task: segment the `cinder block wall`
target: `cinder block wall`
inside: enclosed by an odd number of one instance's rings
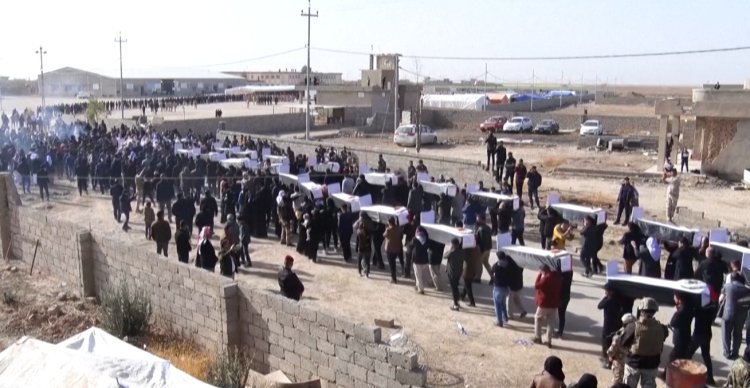
[[[254,369],[264,372],[271,370],[279,370],[301,382],[317,376],[326,381],[329,387],[357,387],[361,386],[384,387],[423,386],[425,382],[425,372],[418,367],[417,355],[409,350],[390,347],[382,343],[381,328],[355,322],[343,317],[333,315],[310,303],[292,301],[281,296],[253,289],[244,285],[239,285],[239,315],[241,343],[250,350]]]
[[[304,132],[305,128],[305,115],[300,113],[288,113],[280,112],[284,107],[279,107],[280,113],[269,115],[259,115],[235,117],[211,118],[184,120],[166,121],[156,127],[158,131],[177,129],[184,133],[189,129],[192,129],[194,133],[202,135],[209,133],[216,133],[219,127],[219,123],[223,122],[227,128],[271,135]]]
[[[191,339],[210,350],[214,351],[221,348],[228,333],[226,310],[221,307],[226,286],[232,285],[232,281],[193,266],[180,263],[174,258],[166,259],[147,249],[133,247],[119,239],[94,232],[91,259],[93,263],[93,288],[96,295],[100,295],[111,287],[116,287],[124,281],[130,285],[146,292],[151,298],[155,317],[178,334]]]
[[[14,258],[20,258],[33,265],[33,273],[39,273],[52,274],[69,285],[83,289],[81,252],[89,250],[90,235],[88,231],[73,223],[46,216],[43,212],[20,206],[10,206],[9,211],[10,249],[10,256]]]
[[[390,387],[421,386],[425,385],[425,371],[417,366],[417,355],[405,349],[390,348],[382,343],[380,329],[334,315],[308,302],[300,303],[263,290],[253,289],[216,274],[179,262],[174,258],[163,258],[150,249],[134,247],[116,237],[90,230],[21,205],[9,173],[0,173],[0,203],[7,202],[7,207],[0,205],[0,219],[0,237],[4,236],[2,245],[10,244],[11,257],[31,263],[37,239],[39,246],[34,266],[34,274],[45,273],[65,281],[85,295],[97,296],[122,282],[145,291],[151,300],[155,319],[178,334],[195,341],[211,352],[236,345],[250,353],[253,368],[264,373],[278,368],[299,381],[318,376],[329,383],[328,387]]]

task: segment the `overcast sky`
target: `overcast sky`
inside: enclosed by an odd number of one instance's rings
[[[750,46],[750,0],[707,1],[637,0],[620,1],[492,0],[313,0],[313,10],[321,13],[312,26],[312,47],[365,52],[396,52],[409,55],[483,57],[516,56],[560,56],[651,52]],[[305,65],[306,21],[299,12],[308,5],[306,0],[222,0],[206,1],[128,0],[120,2],[85,0],[11,0],[3,2],[0,26],[0,75],[34,79],[39,72],[39,56],[34,52],[42,44],[47,52],[43,63],[46,71],[66,66],[91,69],[118,68],[118,47],[114,41],[120,30],[128,42],[123,45],[124,66],[136,69],[176,67],[218,70],[275,70]],[[750,51],[684,56],[601,60],[488,62],[488,81],[529,82],[534,72],[537,82],[557,83],[562,78],[573,83],[598,81],[622,84],[655,84],[694,85],[706,82],[741,83],[750,78]],[[485,76],[485,61],[452,61],[404,58],[401,66],[435,78],[465,79]],[[312,69],[343,72],[346,79],[358,79],[360,69],[368,66],[367,56],[338,54],[312,50]],[[233,63],[293,49],[300,50],[267,59]]]

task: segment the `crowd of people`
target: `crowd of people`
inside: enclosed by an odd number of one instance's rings
[[[345,148],[318,146],[310,157],[248,136],[220,139],[175,131],[157,132],[142,128],[58,121],[50,130],[31,126],[26,120],[22,126],[2,126],[2,168],[16,172],[24,192],[30,192],[32,183],[38,185],[41,198],[48,200],[51,179],[67,179],[76,183],[79,195],[89,195],[89,188],[111,198],[114,219],[128,232],[131,213],[142,214],[146,226],[145,237],[154,241],[157,253],[168,257],[169,243],[174,239],[178,260],[210,271],[234,278],[241,267],[252,268],[250,243],[253,238],[274,238],[316,263],[320,249],[329,254],[339,254],[346,263],[356,260],[359,275],[368,278],[373,267],[384,271],[387,265],[392,283],[413,277],[418,295],[431,287],[441,292],[443,259],[453,302],[449,308],[460,312],[462,300],[475,307],[474,290],[486,269],[492,291],[496,325],[506,327],[510,319],[524,319],[528,313],[519,296],[523,288],[523,269],[511,256],[499,251],[491,266],[492,236],[511,233],[513,244],[525,245],[526,201],[521,200],[516,210],[507,200],[488,205],[467,192],[467,185],[441,175],[431,178],[435,182],[451,182],[460,188],[454,197],[425,193],[417,174],[430,172],[423,161],[393,168],[381,154],[373,171],[397,174],[397,183],[387,180],[384,186],[372,185],[361,172],[358,157]],[[706,243],[694,251],[689,242],[659,242],[643,234],[635,223],[628,223],[633,206],[637,206],[638,192],[626,178],[618,196],[618,224],[624,212],[628,229],[621,240],[626,273],[640,260],[639,274],[661,278],[661,245],[669,254],[663,277],[674,280],[696,278],[710,285],[714,304],[696,307],[685,295],[675,294],[676,313],[669,325],[674,347],[669,359],[690,358],[699,348],[708,369],[709,382],[713,381],[710,353],[711,324],[719,313],[719,297],[724,289],[724,356],[738,359],[740,333],[749,307],[744,301],[750,294],[737,267],[724,286],[727,269],[716,252]],[[604,315],[601,358],[604,367],[613,369],[614,383],[653,388],[667,329],[653,317],[659,305],[649,297],[638,302],[633,316],[634,302],[608,286],[599,307]],[[607,224],[587,218],[580,231],[552,207],[540,205],[538,192],[543,178],[534,165],[529,169],[490,133],[487,138],[487,171],[493,171],[495,185],[488,187],[479,181],[479,190],[527,197],[530,210],[536,205],[542,249],[563,250],[576,231],[581,241],[580,256],[586,278],[603,272],[604,266],[598,258]],[[201,155],[226,146],[286,157],[292,174],[308,173],[312,181],[324,185],[340,183],[342,192],[359,197],[370,195],[374,203],[408,209],[407,224],[399,225],[394,217],[383,222],[334,202],[325,190],[319,198],[279,179],[278,167],[266,159],[257,169],[226,167],[219,162],[175,150],[201,148]],[[552,338],[565,336],[566,313],[571,297],[573,272],[542,265],[535,281],[534,342],[552,347]],[[430,238],[419,217],[430,209],[437,214],[434,222],[475,231],[476,247],[464,249],[456,238],[446,246]],[[278,277],[281,294],[299,301],[305,288],[293,270],[294,256],[286,256]],[[558,387],[565,380],[560,359],[548,359],[541,375],[534,378],[533,387]],[[338,171],[312,168],[309,158],[338,165]],[[596,379],[586,374],[574,387],[597,387]],[[217,251],[211,237],[223,228]]]

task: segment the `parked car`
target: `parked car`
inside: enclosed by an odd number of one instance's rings
[[[397,128],[394,132],[394,138],[393,140],[395,144],[405,146],[416,146],[416,139],[417,125],[412,124],[410,125],[404,125]],[[437,135],[433,129],[426,125],[421,125],[420,137],[422,145],[431,144],[437,144]]]
[[[528,117],[518,116],[512,118],[504,124],[503,128],[503,132],[531,132],[533,128],[533,124],[531,119]]]
[[[559,124],[555,120],[549,119],[545,119],[538,123],[535,127],[533,131],[534,133],[538,133],[555,134],[559,133]]]
[[[603,126],[599,120],[588,120],[581,124],[580,129],[580,136],[587,135],[594,135],[598,136],[603,134]]]
[[[91,96],[89,92],[85,91],[80,91],[76,94],[76,98],[81,99],[89,99]]]
[[[480,130],[483,132],[491,131],[494,132],[499,132],[503,130],[503,125],[507,122],[507,118],[503,116],[492,116],[487,119],[482,123],[480,125]]]

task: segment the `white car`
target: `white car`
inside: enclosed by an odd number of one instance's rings
[[[533,124],[531,119],[528,117],[518,116],[512,118],[505,123],[503,127],[503,132],[531,132],[533,128]]]
[[[76,94],[76,98],[81,99],[89,99],[91,96],[92,95],[88,92],[84,91],[80,91]]]
[[[395,144],[405,146],[416,146],[416,139],[417,125],[412,124],[410,125],[404,125],[397,128],[394,132],[394,136],[393,140]],[[421,125],[420,137],[421,141],[421,145],[432,144],[437,144],[437,135],[433,129],[426,125]]]
[[[580,136],[589,135],[594,135],[598,136],[603,134],[603,126],[599,120],[588,120],[581,124],[580,129]]]

